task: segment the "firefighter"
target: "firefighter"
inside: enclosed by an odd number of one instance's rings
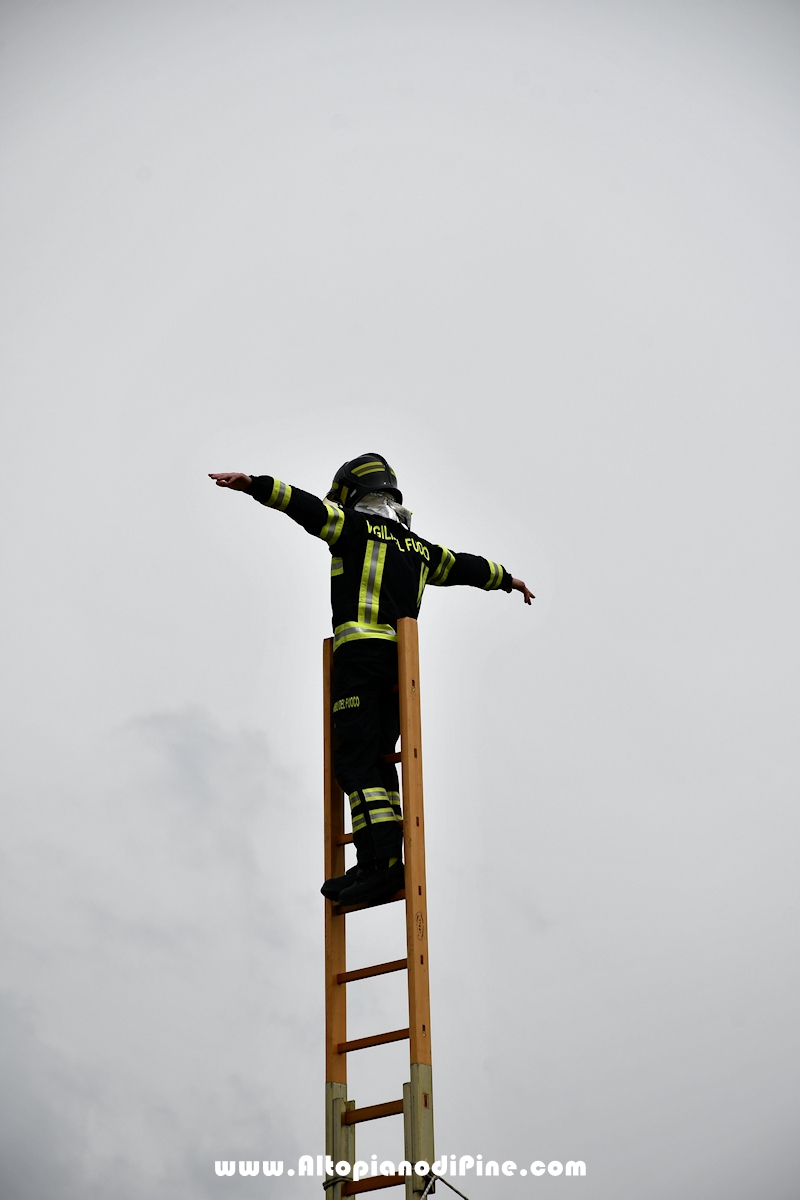
[[[397,620],[402,617],[417,618],[425,586],[469,585],[489,591],[520,591],[528,605],[534,597],[523,581],[512,577],[502,565],[474,555],[454,552],[410,532],[410,512],[404,508],[395,473],[383,456],[367,452],[341,466],[324,500],[271,476],[223,473],[209,475],[218,486],[246,492],[263,505],[284,512],[311,534],[327,542],[331,556],[331,592],[334,638],[333,723],[339,743],[333,753],[334,774],[349,800],[357,863],[343,876],[325,881],[321,890],[324,896],[344,904],[384,902],[403,886],[401,807],[396,767],[380,759],[394,752],[399,735],[397,683]]]

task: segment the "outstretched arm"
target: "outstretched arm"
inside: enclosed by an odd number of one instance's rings
[[[482,588],[489,591],[501,589],[505,591],[517,590],[522,592],[525,603],[529,606],[535,597],[522,580],[513,577],[502,565],[481,557],[467,553],[454,553],[441,544],[432,549],[434,556],[431,563],[431,574],[427,582],[435,586],[469,585]]]
[[[271,476],[253,476],[237,472],[210,473],[209,477],[219,486],[248,493],[255,500],[267,507],[283,512],[302,527],[310,534],[323,540],[331,547],[337,544],[343,548],[353,534],[352,523],[343,509]]]
[[[523,593],[524,600],[527,605],[530,605],[535,596],[528,588],[522,579],[512,578],[512,589],[517,590]]]

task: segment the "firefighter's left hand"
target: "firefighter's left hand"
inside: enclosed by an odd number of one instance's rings
[[[524,601],[528,606],[535,597],[522,580],[516,578],[512,578],[512,589],[517,590],[523,593]]]
[[[237,472],[228,472],[226,473],[209,474],[209,477],[215,481],[217,486],[231,488],[235,490],[246,490],[250,485],[252,481],[250,476],[246,474]]]

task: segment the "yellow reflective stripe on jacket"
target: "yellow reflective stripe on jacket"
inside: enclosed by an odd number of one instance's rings
[[[331,562],[331,576],[338,576],[343,574],[343,559],[340,557],[332,557]]]
[[[424,590],[429,572],[429,568],[424,562],[421,566],[420,579],[417,598],[417,606],[420,607]]]
[[[292,493],[292,489],[290,485],[275,478],[271,495],[266,502],[267,506],[275,508],[281,511],[285,510],[291,498]]]
[[[430,583],[436,586],[440,586],[445,583],[455,563],[455,555],[444,546],[440,546],[442,553],[440,562],[436,570],[430,578]]]
[[[490,576],[488,581],[484,586],[486,590],[492,590],[497,588],[501,585],[503,578],[503,566],[487,559],[487,561],[490,571]]]
[[[332,546],[336,543],[342,531],[344,523],[344,510],[328,503],[324,502],[328,518],[319,535],[320,538]]]
[[[377,625],[380,599],[380,592],[387,548],[387,543],[368,539],[366,548],[359,593],[358,619],[361,624]]]
[[[334,651],[347,642],[362,639],[374,638],[397,642],[397,633],[391,625],[381,624],[361,624],[357,622],[347,622],[334,629]]]

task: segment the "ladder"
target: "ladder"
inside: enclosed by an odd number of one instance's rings
[[[405,901],[407,944],[407,958],[349,970],[346,961],[346,917],[372,905],[341,906],[325,899],[326,1113],[326,1154],[336,1162],[356,1162],[355,1135],[356,1124],[402,1113],[404,1118],[404,1159],[412,1164],[434,1161],[433,1112],[421,736],[418,638],[417,622],[412,617],[398,620],[398,675],[401,751],[388,759],[401,762],[405,875],[405,889],[396,893],[388,903]],[[361,979],[406,969],[408,978],[408,1027],[353,1040],[347,1040],[347,986]],[[359,1109],[347,1095],[347,1058],[350,1053],[406,1038],[410,1046],[410,1081],[403,1084],[403,1098]],[[345,845],[353,840],[344,828],[344,795],[335,780],[332,767],[333,737],[331,699],[333,664],[333,638],[323,642],[325,879],[345,873]],[[331,1200],[381,1188],[405,1185],[407,1200],[419,1200],[429,1181],[415,1173],[352,1179],[352,1169],[348,1176],[329,1178],[325,1183]]]

